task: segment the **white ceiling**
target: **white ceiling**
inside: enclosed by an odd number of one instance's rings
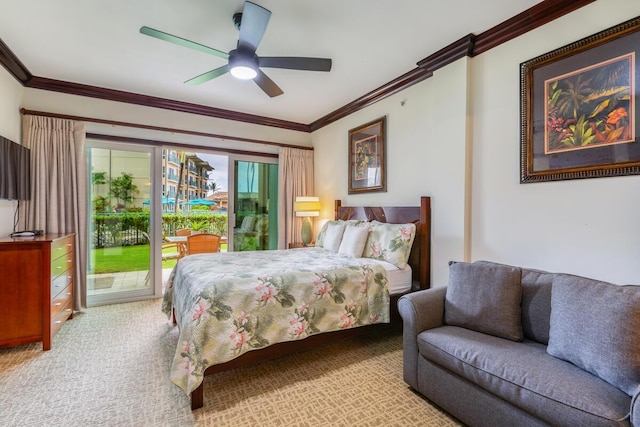
[[[57,0],[0,0],[0,37],[34,76],[114,89],[308,124],[415,68],[417,62],[469,33],[478,34],[537,4],[541,0],[294,0],[254,0],[273,14],[256,54],[266,56],[306,56],[332,58],[334,68],[328,73],[272,69],[263,70],[285,91],[280,97],[270,98],[251,81],[236,80],[228,74],[198,86],[184,85],[183,81],[225,64],[223,59],[139,34],[140,26],[149,26],[224,51],[235,48],[238,35],[231,16],[242,9],[242,0]]]

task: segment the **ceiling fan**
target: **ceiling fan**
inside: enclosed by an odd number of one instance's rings
[[[252,79],[270,98],[283,94],[283,90],[263,72],[260,68],[275,68],[310,71],[330,71],[332,64],[332,59],[303,57],[269,57],[256,55],[256,50],[265,32],[271,15],[270,11],[252,2],[246,1],[242,12],[233,15],[234,24],[239,31],[239,38],[236,48],[227,53],[186,39],[144,26],[140,28],[140,33],[179,45],[217,56],[228,60],[227,64],[185,81],[189,84],[202,84],[229,72],[235,77],[241,79]]]

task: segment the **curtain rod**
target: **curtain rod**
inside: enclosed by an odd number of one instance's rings
[[[308,147],[295,145],[262,140],[225,135],[180,129],[155,126],[136,123],[118,121],[86,117],[29,110],[20,107],[20,112],[23,116],[26,114],[88,122],[143,129],[182,134],[227,140],[244,142],[282,147],[302,149],[303,150],[313,150],[313,147]]]
[[[90,133],[86,133],[87,139],[92,139],[106,141],[110,141],[155,146],[187,149],[196,151],[199,150],[203,151],[210,150],[227,154],[237,154],[275,158],[279,158],[279,154],[258,152],[225,148],[210,147],[192,144],[150,140],[146,139],[127,137]]]

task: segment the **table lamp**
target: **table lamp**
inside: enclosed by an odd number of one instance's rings
[[[313,197],[309,196],[303,197],[299,196],[295,198],[294,210],[297,217],[303,217],[301,232],[302,243],[306,246],[310,244],[313,238],[313,229],[311,223],[310,217],[318,217],[321,206],[318,197]]]

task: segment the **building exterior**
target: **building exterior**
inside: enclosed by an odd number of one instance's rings
[[[178,195],[178,203],[182,203],[199,198],[206,199],[208,191],[212,189],[209,180],[209,172],[214,169],[209,163],[201,159],[194,153],[168,149],[163,149],[162,156],[162,194],[163,200],[174,200]],[[183,161],[182,176],[180,180],[181,161]]]

